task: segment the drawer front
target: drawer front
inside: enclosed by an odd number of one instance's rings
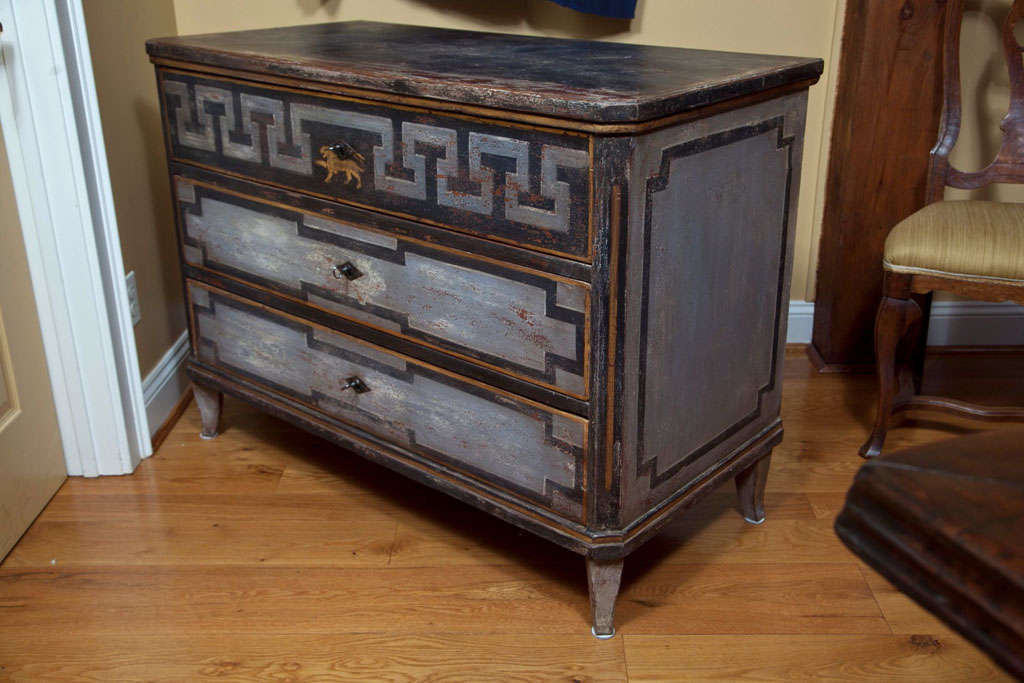
[[[585,400],[587,394],[589,285],[535,271],[511,267],[345,222],[286,208],[176,175],[175,190],[185,262],[249,282],[295,300],[481,364],[493,369]]]
[[[194,353],[203,366],[241,376],[435,462],[528,499],[571,519],[580,519],[582,511],[583,471],[588,421],[491,388],[350,337],[189,280],[188,286]],[[342,388],[357,377],[365,392]]]
[[[345,202],[415,218],[446,227],[586,261],[590,258],[590,138],[561,132],[486,123],[476,119],[428,113],[407,108],[378,106],[355,100],[221,78],[207,78],[171,70],[160,70],[159,79],[171,156],[178,160],[199,164]]]

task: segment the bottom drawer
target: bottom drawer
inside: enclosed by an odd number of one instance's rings
[[[588,424],[586,420],[458,376],[441,369],[191,280],[188,287],[194,353],[200,364],[219,371],[237,374],[401,447],[457,471],[529,499],[561,515],[578,521],[582,515],[583,467]]]

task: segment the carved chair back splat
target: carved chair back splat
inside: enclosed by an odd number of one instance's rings
[[[943,79],[944,97],[939,139],[931,152],[926,203],[942,200],[945,186],[963,189],[975,189],[994,183],[1024,183],[1024,48],[1016,41],[1015,28],[1024,11],[1024,0],[1015,0],[1001,26],[1001,43],[1009,75],[1010,105],[1000,127],[1003,132],[1001,146],[995,158],[985,167],[975,172],[964,172],[952,166],[948,158],[960,136],[962,117],[962,100],[960,66],[960,39],[963,11],[963,0],[951,0],[947,12],[943,50]]]

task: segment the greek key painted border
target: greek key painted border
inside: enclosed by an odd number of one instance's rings
[[[353,197],[377,192],[462,213],[495,218],[568,237],[580,226],[588,225],[589,199],[589,150],[468,128],[452,118],[452,127],[393,118],[389,109],[375,108],[387,116],[356,110],[369,108],[319,97],[316,105],[285,93],[271,98],[227,82],[219,85],[164,72],[161,83],[172,142],[180,146],[230,160],[259,165],[314,180],[323,166],[331,192]],[[310,124],[335,128],[338,135],[367,134],[376,142],[362,153],[344,157],[323,145],[315,150]],[[563,179],[565,172],[576,173],[571,182]],[[435,161],[428,165],[428,153]],[[505,133],[518,131],[502,128]]]

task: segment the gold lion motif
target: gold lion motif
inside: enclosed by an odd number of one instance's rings
[[[363,166],[364,156],[353,150],[349,158],[341,159],[335,151],[328,146],[322,146],[319,151],[323,160],[318,160],[314,163],[325,168],[328,172],[323,182],[328,183],[337,175],[344,176],[344,185],[355,179],[357,189],[361,188],[361,176],[364,170]]]

